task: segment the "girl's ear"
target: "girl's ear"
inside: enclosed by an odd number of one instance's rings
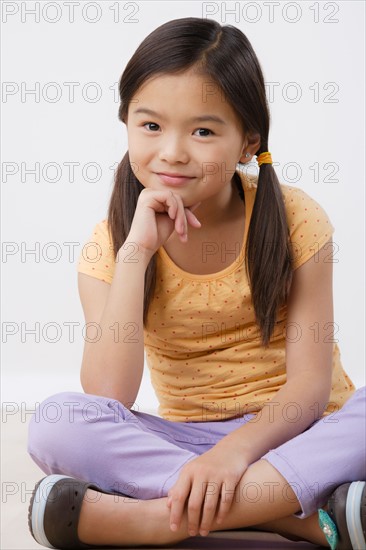
[[[247,137],[242,149],[241,155],[239,161],[241,163],[245,163],[250,161],[252,156],[256,153],[260,147],[261,141],[259,132],[254,134],[252,134]],[[248,154],[249,152],[250,157],[246,157],[247,152]]]

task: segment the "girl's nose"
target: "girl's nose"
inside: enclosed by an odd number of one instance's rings
[[[189,159],[189,155],[187,150],[184,144],[182,139],[169,137],[165,141],[160,144],[159,155],[159,159],[170,163],[181,162],[186,163]]]

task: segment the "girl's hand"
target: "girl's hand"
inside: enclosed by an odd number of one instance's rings
[[[231,446],[217,444],[210,450],[184,466],[176,483],[168,492],[168,499],[167,506],[171,509],[170,516],[170,526],[173,532],[179,528],[187,497],[189,497],[188,504],[188,531],[191,536],[197,535],[198,531],[204,536],[208,534],[215,517],[216,510],[218,505],[217,521],[221,523],[223,519],[228,513],[232,504],[236,487],[249,465],[242,453]],[[172,524],[177,525],[175,529]]]
[[[193,205],[189,208],[185,208],[181,197],[171,191],[160,191],[146,188],[141,191],[139,196],[133,220],[127,240],[134,242],[154,254],[159,247],[163,245],[175,229],[180,236],[182,242],[187,242],[187,229],[188,223],[194,227],[199,228],[201,224],[192,212],[193,209],[199,206],[200,202]]]

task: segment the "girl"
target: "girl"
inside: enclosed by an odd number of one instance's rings
[[[330,548],[365,548],[365,387],[357,390],[341,365],[339,349],[333,338],[332,265],[332,224],[323,208],[301,189],[278,183],[268,146],[269,116],[262,70],[249,41],[239,29],[207,19],[185,18],[163,23],[142,42],[121,75],[119,119],[127,125],[128,150],[118,168],[107,218],[97,224],[79,262],[79,290],[86,321],[97,330],[86,341],[81,370],[82,392],[61,392],[43,401],[30,422],[28,452],[46,474],[35,486],[29,510],[29,528],[34,538],[46,547],[79,548],[173,544],[197,533],[249,527],[276,532],[294,540],[305,540]],[[159,417],[131,409],[138,393],[143,372],[144,350],[159,403]],[[244,168],[256,156],[260,175],[250,175]]]

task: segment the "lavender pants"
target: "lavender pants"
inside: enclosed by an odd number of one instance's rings
[[[240,418],[208,422],[172,422],[150,414],[128,410],[118,401],[104,397],[78,392],[62,392],[51,396],[39,404],[30,421],[28,437],[28,453],[45,474],[64,474],[93,483],[102,489],[140,499],[154,499],[164,497],[177,480],[181,469],[184,465],[210,449],[225,436],[254,417],[248,414]],[[356,391],[340,410],[311,424],[305,431],[276,448],[271,450],[262,457],[275,467],[295,491],[301,507],[296,517],[304,518],[316,512],[318,508],[325,505],[330,494],[342,483],[366,479],[365,439],[366,435],[366,386]],[[253,489],[250,494],[253,499]]]

